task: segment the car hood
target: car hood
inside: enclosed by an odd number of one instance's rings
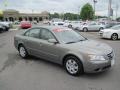
[[[103,55],[108,54],[112,52],[112,48],[108,45],[107,44],[92,40],[84,40],[86,41],[82,41],[77,43],[67,44],[66,46],[71,49],[74,50],[80,51],[80,52],[88,54],[92,54]]]

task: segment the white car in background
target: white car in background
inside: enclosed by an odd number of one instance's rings
[[[54,18],[56,19],[52,19],[51,24],[51,25],[58,26],[64,26],[65,22],[64,23],[62,19]]]
[[[82,23],[82,21],[71,21],[65,25],[68,27],[76,30],[78,30],[79,29]]]
[[[78,29],[81,31],[87,32],[88,31],[99,31],[105,28],[105,25],[97,23],[90,23],[86,24],[80,25],[82,26]]]
[[[9,30],[12,26],[12,22],[10,22],[0,21],[0,24],[4,26],[6,29],[4,30],[8,31],[9,31]]]
[[[102,38],[106,38],[114,40],[120,39],[120,25],[116,25],[110,28],[106,29],[100,31],[99,34]]]

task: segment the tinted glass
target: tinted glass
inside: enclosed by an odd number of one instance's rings
[[[46,40],[50,39],[54,39],[54,36],[53,35],[49,30],[45,29],[41,29],[41,39]]]
[[[25,33],[25,36],[34,37],[35,38],[39,38],[40,36],[40,29],[32,29],[28,31]]]
[[[120,30],[120,25],[116,25],[116,26],[111,27],[111,29],[118,30]]]
[[[96,23],[91,23],[93,24],[88,24],[91,25],[96,25]]]

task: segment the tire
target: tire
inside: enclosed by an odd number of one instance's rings
[[[2,33],[4,31],[1,27],[0,29],[0,33]]]
[[[100,30],[98,31],[105,29],[102,27],[98,29]]]
[[[9,31],[9,28],[6,28],[6,31]]]
[[[79,27],[77,27],[74,29],[79,31]]]
[[[67,72],[69,74],[73,76],[78,76],[82,74],[83,74],[83,66],[80,60],[74,56],[69,56],[65,58],[64,65],[65,69]]]
[[[23,58],[27,58],[28,56],[28,52],[27,51],[23,45],[20,45],[18,51],[19,49],[19,55]]]
[[[68,25],[68,28],[72,28],[72,25]]]
[[[2,30],[0,27],[0,32],[1,34]]]
[[[111,39],[114,40],[118,40],[118,34],[114,33],[111,35]]]
[[[85,32],[88,32],[88,29],[87,28],[83,28],[84,33]]]

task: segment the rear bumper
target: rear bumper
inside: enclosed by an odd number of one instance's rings
[[[21,28],[31,28],[31,26],[21,26]]]

